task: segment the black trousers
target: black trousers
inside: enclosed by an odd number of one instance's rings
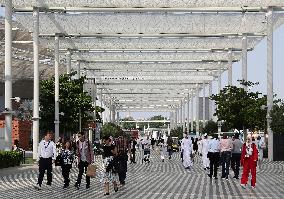
[[[213,152],[210,158],[210,174],[209,174],[212,178],[213,174],[213,169],[214,171],[214,177],[217,178],[217,172],[219,164],[220,154],[219,152],[215,152],[214,154]]]
[[[87,161],[80,161],[78,165],[79,172],[78,175],[77,179],[76,184],[79,185],[81,184],[81,180],[82,180],[83,173],[86,173],[87,169],[87,168],[89,164]],[[90,177],[88,176],[86,176],[86,185],[89,186],[90,184]]]
[[[135,161],[135,154],[136,150],[135,149],[131,149],[132,159],[131,157],[131,162],[134,163]]]
[[[120,154],[118,158],[119,158],[119,171],[118,169],[119,180],[121,184],[124,184],[125,182],[127,170],[127,165],[128,157],[127,153],[122,153],[124,154]]]
[[[52,158],[40,158],[39,163],[39,168],[38,185],[42,186],[40,185],[42,185],[43,177],[44,179],[45,170],[47,170],[47,184],[51,185],[52,181]]]
[[[228,178],[229,172],[230,162],[231,156],[231,152],[229,151],[225,151],[221,153],[222,169],[222,177],[224,178]]]
[[[64,185],[69,186],[70,181],[69,177],[70,171],[72,167],[72,165],[70,165],[66,164],[68,165],[63,165],[61,166],[62,170],[62,175],[64,179]]]
[[[231,164],[231,166],[234,172],[234,176],[238,178],[239,177],[240,163],[241,153],[232,153]]]

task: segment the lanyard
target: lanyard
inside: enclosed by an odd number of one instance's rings
[[[45,151],[47,149],[50,143],[50,140],[46,146],[44,141],[44,143]]]

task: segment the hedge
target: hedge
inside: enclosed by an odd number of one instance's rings
[[[20,165],[22,158],[22,154],[21,152],[11,151],[0,151],[0,169],[3,168],[18,166]]]

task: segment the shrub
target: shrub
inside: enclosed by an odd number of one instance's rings
[[[18,166],[20,165],[22,158],[22,154],[21,152],[11,151],[0,151],[0,169],[3,168]]]

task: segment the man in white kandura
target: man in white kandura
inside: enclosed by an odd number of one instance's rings
[[[185,168],[186,169],[190,169],[190,168],[192,165],[191,157],[192,149],[192,143],[191,138],[190,140],[187,134],[184,135],[186,136],[182,139],[181,148],[183,152],[183,165]]]
[[[202,140],[201,141],[201,146],[202,158],[203,166],[204,170],[209,169],[210,163],[210,161],[208,157],[207,156],[208,152],[208,148],[209,140],[207,138],[207,134],[204,134],[204,136]]]

